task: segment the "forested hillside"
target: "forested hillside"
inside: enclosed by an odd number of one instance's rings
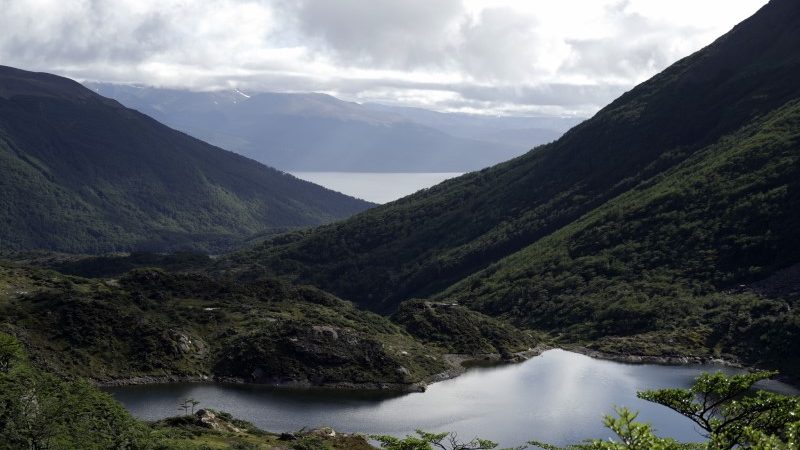
[[[572,129],[563,138],[506,163],[445,182],[433,188],[370,211],[351,220],[273,241],[238,258],[243,263],[259,262],[280,273],[290,273],[373,309],[392,309],[400,299],[434,293],[497,260],[518,251],[574,221],[613,198],[659,178],[672,169],[759,118],[776,110],[800,95],[800,86],[794,78],[800,71],[800,7],[795,2],[780,0],[773,2],[713,44],[679,62],[616,100],[589,120]],[[750,169],[742,166],[735,170],[746,171]]]
[[[325,223],[360,212],[372,205],[303,181],[230,152],[212,146],[171,129],[142,114],[96,94],[72,80],[0,66],[0,247],[0,251],[38,248],[74,252],[100,252],[142,249],[165,251],[186,248],[221,251],[251,235]]]
[[[743,355],[767,341],[772,352],[753,356],[775,361],[787,357],[786,340],[796,336],[797,318],[792,314],[797,282],[789,278],[782,290],[758,290],[751,283],[780,275],[800,260],[797,211],[800,187],[797,101],[800,92],[800,4],[787,0],[775,0],[706,48],[682,60],[627,93],[557,141],[504,164],[464,176],[337,224],[277,239],[223,262],[225,270],[262,270],[292,276],[378,311],[393,311],[403,301],[417,296],[456,300],[527,325],[559,332],[569,340],[637,335],[670,329],[684,340],[665,347],[727,351]],[[651,338],[655,347],[664,342],[661,335]],[[695,336],[683,333],[686,327],[699,330]]]

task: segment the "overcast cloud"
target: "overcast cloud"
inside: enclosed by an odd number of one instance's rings
[[[482,113],[588,115],[634,85],[707,44],[756,11],[767,0],[247,0],[0,0],[0,64],[61,74],[82,80],[122,82],[204,90],[238,87],[246,91],[319,91],[358,101],[377,101]]]

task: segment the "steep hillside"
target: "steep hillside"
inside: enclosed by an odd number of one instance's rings
[[[590,343],[599,350],[648,354],[736,355],[752,362],[762,362],[800,372],[799,356],[789,343],[798,340],[798,279],[793,265],[800,263],[798,208],[800,200],[800,83],[800,3],[788,0],[774,0],[755,15],[706,48],[682,60],[626,94],[552,144],[540,147],[515,160],[455,179],[341,223],[277,239],[223,262],[223,269],[287,274],[379,311],[394,311],[402,301],[419,296],[458,303],[531,327],[550,331],[565,341]]]
[[[765,116],[800,95],[800,85],[796,81],[800,68],[800,4],[787,0],[776,0],[708,47],[684,59],[629,92],[555,142],[503,164],[451,180],[423,192],[372,210],[348,221],[289,237],[283,237],[233,259],[230,267],[250,266],[292,275],[375,310],[392,311],[401,300],[431,295],[500,259],[529,246],[612,199],[645,183],[650,183],[726,136]],[[797,256],[792,254],[747,276],[764,276]],[[674,225],[704,227],[703,223],[678,223]]]
[[[282,170],[302,171],[447,172],[461,172],[483,168],[522,154],[533,146],[557,139],[574,120],[553,117],[512,118],[440,113],[425,110],[348,102],[323,94],[277,93],[256,93],[249,95],[237,91],[195,92],[139,86],[87,83],[89,88],[194,136]]]
[[[73,81],[53,75],[27,72],[0,66],[0,209],[0,251],[40,248],[74,252],[96,252],[136,249],[162,250],[185,248],[219,251],[252,234],[330,222],[366,209],[370,204],[313,185],[230,152],[209,145],[171,129],[142,114],[96,94]]]
[[[632,189],[549,236],[475,274],[438,296],[488,313],[507,317],[515,323],[560,333],[571,340],[595,340],[594,349],[645,354],[706,349],[705,356],[736,355],[750,362],[770,364],[795,374],[800,373],[800,355],[794,343],[800,342],[800,264],[800,214],[800,101],[794,101],[691,156],[678,167]]]

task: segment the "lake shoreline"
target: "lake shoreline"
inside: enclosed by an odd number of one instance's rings
[[[597,359],[629,364],[647,364],[669,366],[687,366],[705,364],[710,364],[750,371],[765,370],[769,371],[776,370],[768,368],[745,364],[738,360],[732,359],[694,356],[661,356],[626,354],[612,353],[600,351],[577,345],[575,346],[566,345],[565,346],[552,347],[580,354]],[[780,373],[772,379],[800,389],[800,379]]]
[[[450,368],[445,371],[430,376],[423,380],[412,383],[353,382],[341,381],[329,383],[313,383],[308,380],[289,380],[271,383],[255,383],[242,378],[220,377],[204,375],[181,375],[141,376],[104,380],[91,380],[93,384],[99,387],[112,387],[182,383],[203,383],[212,384],[217,383],[262,386],[284,389],[316,389],[372,391],[403,394],[423,392],[432,384],[459,377],[475,366],[497,366],[522,363],[549,350],[562,350],[579,354],[595,359],[637,365],[686,366],[709,364],[748,370],[759,370],[759,368],[743,364],[735,360],[694,356],[661,356],[609,353],[591,349],[578,345],[550,345],[540,344],[533,348],[515,353],[511,359],[502,359],[501,355],[496,353],[472,355],[468,354],[445,354],[444,357]],[[775,379],[800,389],[800,380],[780,375]]]
[[[249,421],[261,429],[275,432],[325,426],[347,433],[388,434],[400,437],[420,429],[432,432],[452,431],[464,435],[478,435],[512,448],[534,437],[562,446],[607,433],[600,418],[613,411],[613,405],[623,405],[640,412],[642,417],[655,425],[664,436],[686,441],[697,438],[696,430],[681,417],[662,407],[638,398],[637,392],[656,389],[689,387],[700,374],[719,370],[730,375],[743,372],[737,369],[714,365],[663,365],[622,363],[594,358],[572,351],[552,349],[521,364],[497,364],[497,357],[488,357],[477,362],[480,367],[457,371],[464,374],[444,382],[431,384],[424,395],[410,395],[398,392],[348,391],[341,389],[280,389],[267,385],[214,383],[119,387],[104,389],[139,419],[153,421],[174,415],[175,405],[189,398],[202,402],[203,406],[226,412]],[[797,389],[771,382],[762,388],[792,395],[800,393]],[[448,358],[459,365],[464,360],[475,360],[468,355],[453,355]]]
[[[211,383],[241,384],[290,389],[307,389],[358,390],[405,393],[422,392],[431,384],[455,378],[463,374],[473,366],[514,364],[523,362],[553,348],[548,346],[537,346],[530,349],[515,353],[511,359],[503,359],[499,353],[479,354],[475,355],[465,354],[443,354],[445,360],[450,367],[448,370],[432,375],[423,380],[412,383],[372,382],[356,382],[340,381],[329,383],[313,383],[307,379],[301,380],[290,380],[268,383],[252,382],[242,378],[224,377],[219,377],[207,375],[179,375],[175,374],[158,376],[148,375],[101,380],[89,379],[97,387],[112,387],[182,383]]]
[[[634,364],[648,364],[670,366],[680,366],[689,365],[712,364],[735,368],[748,369],[755,369],[735,360],[720,358],[693,356],[682,355],[680,356],[662,356],[648,355],[626,354],[605,352],[578,345],[575,346],[569,345],[553,347],[581,354],[592,358],[623,363]]]

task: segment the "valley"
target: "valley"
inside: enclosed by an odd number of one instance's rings
[[[233,70],[237,75],[222,82],[201,81],[224,71],[180,71],[186,88],[98,82],[0,65],[0,450],[167,450],[171,449],[400,450],[490,450],[500,445],[558,450],[793,450],[800,432],[800,237],[800,2],[772,0],[728,32],[629,89],[585,120],[577,114],[494,114],[517,109],[509,97],[537,98],[536,111],[580,111],[592,89],[575,85],[569,96],[562,85],[516,88],[438,74],[448,87],[403,79],[396,91],[376,85],[356,90],[357,83],[398,82],[393,61],[370,60],[370,72],[341,67],[338,73],[356,77],[340,87],[355,97],[427,94],[440,111],[373,101],[344,101],[328,92],[297,91],[295,79],[280,92],[239,89],[258,64]],[[577,70],[585,41],[565,40],[573,52],[562,70]],[[312,58],[323,46],[277,53]],[[312,76],[314,86],[334,82],[333,70]],[[334,52],[322,62],[331,65],[347,54]],[[636,16],[625,2],[617,13]]]
[[[294,176],[344,194],[378,204],[387,203],[428,188],[448,179],[457,177],[462,173],[374,173],[352,172],[292,172]]]

